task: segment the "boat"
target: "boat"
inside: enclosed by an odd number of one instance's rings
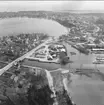
[[[104,60],[104,56],[97,56],[96,59],[97,60],[103,61]]]
[[[104,64],[104,61],[93,61],[93,64]]]
[[[70,52],[71,55],[76,55],[76,53],[74,52]]]
[[[93,52],[91,53],[98,54],[104,54],[104,52],[102,51],[95,51],[97,52]]]
[[[100,49],[96,48],[92,48],[94,49],[91,49],[92,53],[99,54],[104,54],[104,49],[98,48]]]

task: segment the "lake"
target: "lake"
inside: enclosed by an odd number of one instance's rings
[[[67,29],[58,23],[54,21],[50,20],[43,19],[31,18],[23,17],[25,18],[12,18],[0,19],[0,36],[12,35],[16,35],[20,33],[37,33],[35,32],[45,33],[51,36],[55,36],[57,37],[63,34],[67,33]]]

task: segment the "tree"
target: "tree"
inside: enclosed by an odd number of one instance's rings
[[[59,53],[60,64],[63,65],[67,64],[69,61],[69,56],[68,58],[66,52],[63,52],[63,51]]]
[[[28,90],[28,94],[27,92],[28,96],[28,99],[29,105],[53,105],[54,100],[55,99],[51,98],[51,94],[53,94],[53,93],[49,87],[49,85],[48,85],[46,77],[45,77],[42,75],[39,75],[35,76],[31,76],[32,85]]]

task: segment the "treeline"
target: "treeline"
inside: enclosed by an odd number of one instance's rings
[[[96,22],[96,24],[104,24],[104,19],[103,18],[99,18]]]
[[[69,15],[69,13],[63,13],[48,11],[21,11],[17,12],[0,12],[0,18],[6,18],[19,17],[26,17],[24,16],[29,17],[35,18],[38,17],[44,18],[48,16],[46,15],[51,16],[56,15],[60,16],[60,15],[64,16],[65,15]]]
[[[38,14],[36,13],[38,12],[33,11],[29,12],[31,11],[27,12],[29,11],[24,12],[26,11],[22,11],[20,12],[0,12],[0,18],[7,18],[20,17],[34,17],[32,18],[40,17],[44,17],[45,16],[42,12]]]
[[[71,27],[75,27],[75,25],[69,22],[67,21],[69,20],[63,20],[63,21],[59,19],[54,20],[56,21],[62,25],[69,28]]]

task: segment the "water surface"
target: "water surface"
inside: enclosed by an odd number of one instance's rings
[[[41,33],[45,33],[51,36],[55,36],[57,37],[63,34],[67,33],[67,29],[61,25],[57,22],[50,20],[43,19],[33,18],[26,18],[28,17],[21,18],[17,17],[19,18],[12,18],[0,19],[0,36],[12,35],[16,35],[20,33],[34,33],[38,32]]]
[[[69,91],[72,97],[72,100],[78,105],[104,105],[104,81],[100,80],[97,76],[91,78],[83,75],[84,76],[74,75],[72,77],[72,81],[68,86]]]

